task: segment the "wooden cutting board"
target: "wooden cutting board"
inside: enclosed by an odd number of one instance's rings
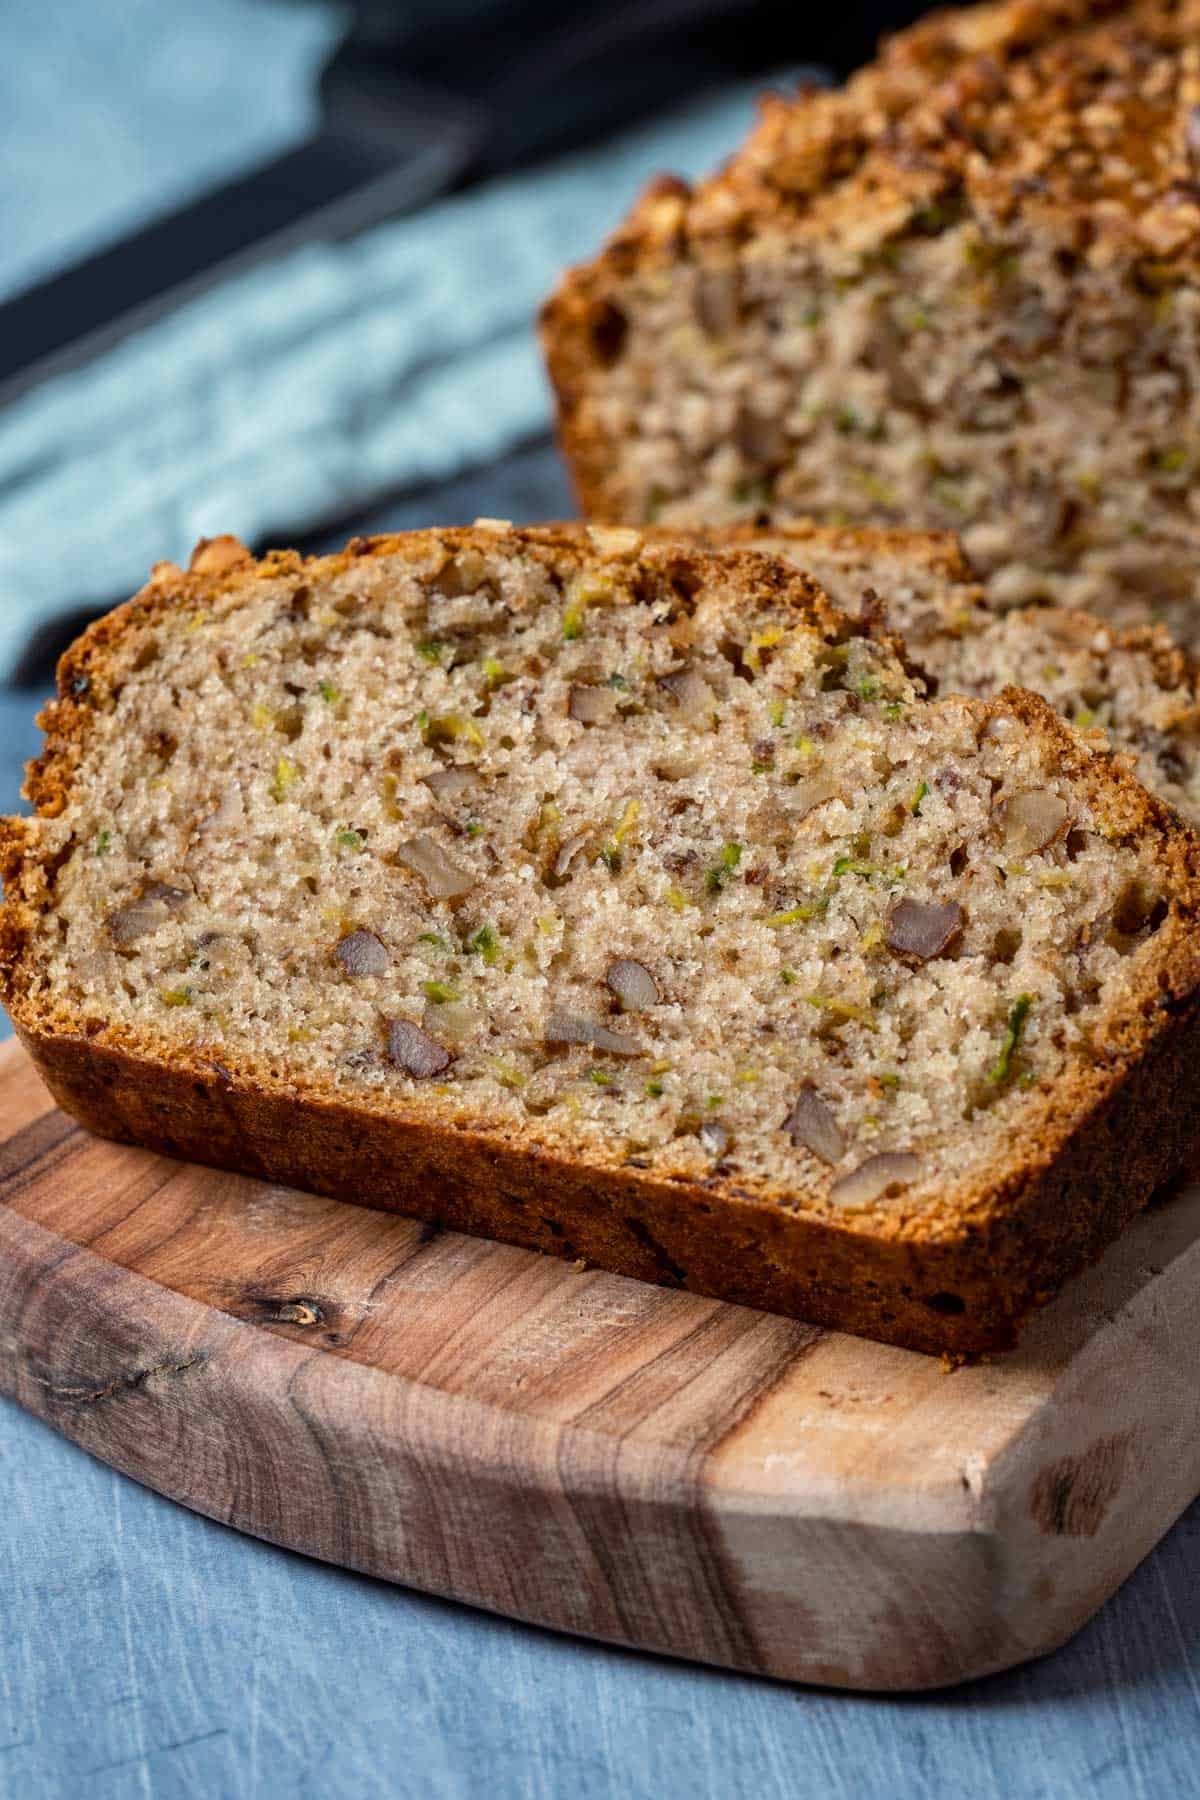
[[[55,1108],[18,1046],[0,1049],[0,1388],[106,1462],[210,1517],[316,1557],[565,1631],[777,1676],[857,1688],[925,1689],[1005,1667],[1058,1646],[1101,1605],[1200,1489],[1200,1179],[1142,1217],[1105,1261],[1032,1325],[1018,1353],[949,1373],[935,1360],[414,1223],[96,1140]]]

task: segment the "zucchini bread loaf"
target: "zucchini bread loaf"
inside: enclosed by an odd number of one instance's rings
[[[1195,826],[1200,825],[1200,665],[1160,625],[1120,629],[1077,609],[1029,606],[995,614],[985,605],[983,591],[953,534],[873,528],[828,528],[796,523],[764,530],[740,525],[686,536],[715,548],[754,547],[786,558],[814,578],[844,611],[883,607],[878,595],[886,593],[886,626],[900,633],[935,692],[989,696],[1009,684],[1032,689],[1101,745],[1130,758],[1138,778]]]
[[[28,790],[38,814],[4,825],[0,995],[59,1102],[101,1133],[927,1350],[970,1353],[1008,1344],[1022,1315],[1105,1245],[1191,1147],[1200,1111],[1200,844],[1168,809],[1028,693],[926,702],[889,641],[835,610],[815,583],[777,558],[643,541],[634,532],[480,526],[362,541],[319,563],[277,553],[256,564],[230,539],[201,546],[189,574],[164,564],[139,597],[89,631],[64,659]]]
[[[898,36],[841,90],[766,100],[757,128],[726,168],[693,191],[671,178],[655,184],[601,255],[567,275],[544,312],[544,345],[558,399],[561,438],[585,515],[603,521],[687,523],[795,515],[958,529],[999,606],[1049,599],[1124,623],[1162,618],[1185,644],[1200,636],[1196,587],[1200,517],[1200,0],[1006,0],[935,15]]]

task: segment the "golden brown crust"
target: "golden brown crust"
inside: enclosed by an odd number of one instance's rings
[[[885,43],[879,57],[838,92],[766,102],[759,126],[732,165],[697,194],[690,226],[780,206],[815,211],[824,227],[844,228],[863,201],[882,227],[900,210],[954,199],[1002,227],[1027,218],[1098,260],[1146,257],[1194,270],[1200,230],[1193,109],[1200,101],[1199,10],[1192,0],[1003,0],[934,14]]]
[[[1026,218],[1076,241],[1080,253],[1099,261],[1144,257],[1194,273],[1200,240],[1195,109],[1200,103],[1200,5],[1185,0],[1001,0],[932,14],[884,43],[879,56],[839,89],[764,96],[757,127],[724,169],[693,191],[682,182],[651,183],[613,244],[614,251],[673,245],[692,236],[739,236],[777,217],[824,238],[864,226],[886,237],[907,226],[921,209],[953,199],[1001,226]]]
[[[851,268],[897,237],[967,213],[986,234],[1008,244],[1036,234],[1074,265],[1101,271],[1124,267],[1136,282],[1157,289],[1200,273],[1200,0],[1003,0],[933,14],[883,44],[879,57],[839,89],[764,96],[757,125],[727,166],[694,190],[677,181],[651,183],[600,257],[567,273],[542,312],[543,347],[558,400],[561,441],[586,515],[611,517],[610,450],[579,417],[582,384],[621,332],[616,297],[631,272],[664,267],[695,252],[717,266],[752,237],[774,234],[816,245],[830,265]]]
[[[864,563],[890,557],[950,582],[972,586],[982,599],[982,588],[955,532],[922,530],[866,525],[840,526],[795,519],[763,527],[751,522],[711,527],[647,528],[644,535],[652,541],[687,541],[703,543],[717,550],[733,548],[769,548],[762,540],[786,540],[798,550],[804,545],[855,556]]]
[[[848,1224],[796,1216],[766,1197],[728,1193],[718,1176],[703,1184],[667,1182],[627,1169],[585,1169],[533,1147],[529,1152],[482,1133],[438,1132],[419,1120],[373,1115],[327,1097],[241,1086],[212,1062],[167,1068],[114,1046],[24,1029],[21,1034],[58,1101],[93,1130],[191,1159],[255,1172],[267,1178],[385,1207],[655,1281],[693,1289],[933,1352],[969,1355],[1010,1345],[1021,1316],[1105,1247],[1186,1153],[1194,1136],[1193,1060],[1200,1045],[1200,1016],[1194,991],[1183,1000],[1166,999],[1171,1022],[1140,1066],[1129,1066],[1101,1106],[1054,1148],[1040,1154],[1032,1182],[1013,1179],[988,1212],[933,1235],[865,1235]]]
[[[588,1169],[540,1150],[353,1109],[327,1097],[248,1089],[225,1079],[219,1064],[166,1067],[118,1048],[22,1027],[21,1036],[58,1103],[96,1133],[196,1161],[378,1207],[665,1285],[676,1286],[935,1354],[974,1355],[1009,1348],[1025,1315],[1107,1247],[1194,1144],[1194,1066],[1200,1046],[1200,1013],[1193,997],[1149,1056],[1013,1201],[934,1237],[865,1235],[837,1221],[800,1217],[765,1198],[730,1195],[716,1176],[706,1184],[666,1181],[632,1169]]]
[[[805,545],[854,558],[864,566],[892,557],[956,587],[955,604],[968,603],[988,611],[984,587],[954,532],[867,526],[828,526],[806,520],[790,520],[763,527],[751,522],[724,526],[646,529],[647,538],[702,543],[716,550],[759,547],[771,551],[773,545],[787,543],[789,556],[802,554]],[[1163,691],[1180,694],[1183,715],[1200,723],[1200,658],[1177,641],[1168,628],[1159,623],[1119,627],[1077,607],[1037,609],[1085,639],[1103,632],[1113,649],[1147,659],[1156,683]]]
[[[707,1179],[667,1178],[602,1155],[581,1163],[535,1137],[436,1117],[436,1104],[400,1099],[350,1106],[331,1085],[279,1075],[233,1055],[222,1065],[198,1049],[158,1057],[131,1031],[63,1016],[29,997],[21,972],[29,926],[51,899],[54,869],[39,855],[37,828],[10,820],[3,836],[7,890],[0,914],[0,990],[23,1040],[60,1104],[101,1134],[427,1218],[464,1229],[927,1350],[967,1354],[1010,1344],[1022,1316],[1101,1250],[1183,1160],[1200,1122],[1193,1072],[1200,1045],[1200,842],[1118,765],[1093,753],[1037,696],[1008,689],[993,702],[964,702],[983,727],[1003,714],[1050,743],[1060,770],[1085,791],[1102,828],[1114,837],[1153,843],[1171,902],[1142,991],[1095,1038],[1092,1061],[1056,1081],[1052,1095],[1030,1095],[1027,1126],[1005,1169],[976,1191],[921,1208],[818,1215],[794,1210],[788,1191],[715,1172]],[[357,541],[338,557],[307,563],[287,552],[255,562],[227,547],[184,572],[162,565],[142,594],[88,632],[62,661],[58,700],[46,712],[49,740],[30,781],[44,815],[62,810],[92,714],[114,692],[145,634],[180,609],[268,578],[315,583],[359,558],[388,554],[423,559],[481,541],[479,532],[445,531]],[[727,560],[742,581],[772,584],[830,633],[851,629],[813,584],[781,564],[743,551]],[[579,529],[558,527],[512,534],[525,554],[586,562],[610,555]],[[703,561],[679,546],[655,541],[643,560],[699,575]]]

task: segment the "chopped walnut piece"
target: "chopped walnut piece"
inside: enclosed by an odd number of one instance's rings
[[[962,933],[965,923],[963,909],[956,903],[927,903],[906,899],[897,903],[889,913],[886,940],[889,948],[898,954],[926,962],[944,954]]]

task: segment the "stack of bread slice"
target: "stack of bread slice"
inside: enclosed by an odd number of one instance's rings
[[[568,275],[543,317],[564,447],[590,526],[514,528],[504,520],[362,540],[317,562],[215,539],[90,630],[64,659],[28,790],[36,816],[0,822],[0,999],[60,1103],[98,1132],[654,1280],[952,1356],[1005,1348],[1025,1316],[1103,1249],[1191,1153],[1200,1124],[1200,692],[1195,579],[1200,517],[1191,470],[1200,440],[1200,0],[1007,0],[918,25],[842,91],[773,102],[731,166],[697,190],[659,182],[601,257]]]
[[[1026,685],[981,698],[934,687],[919,658],[944,670],[992,628],[954,548],[938,540],[783,534],[772,553],[610,528],[516,529],[494,522],[357,542],[337,558],[251,557],[230,540],[200,547],[189,574],[164,564],[141,595],[88,632],[64,660],[29,789],[38,813],[4,827],[0,983],[18,1030],[61,1104],[102,1133],[928,1350],[966,1354],[1010,1343],[1021,1317],[1106,1244],[1186,1155],[1198,1120],[1192,1072],[1200,1046],[1200,843],[1178,812],[1146,789],[1096,730],[1081,735]],[[1153,652],[1074,643],[1069,677],[1132,743]]]

